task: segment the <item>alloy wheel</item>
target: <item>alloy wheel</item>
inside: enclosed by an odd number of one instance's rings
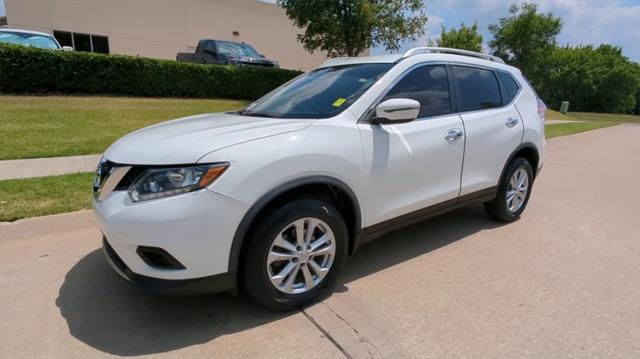
[[[303,218],[294,221],[286,226],[274,239],[270,248],[267,259],[267,271],[271,282],[276,289],[287,294],[298,294],[306,292],[317,286],[323,280],[330,270],[336,254],[336,245],[334,235],[330,227],[322,220],[315,218]]]
[[[523,168],[518,168],[511,176],[509,180],[508,187],[506,195],[506,205],[508,209],[511,213],[515,213],[520,210],[525,202],[527,196],[529,184],[529,177],[527,171]]]

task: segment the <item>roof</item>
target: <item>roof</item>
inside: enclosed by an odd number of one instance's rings
[[[51,37],[52,35],[47,33],[35,31],[19,29],[3,27],[0,28],[0,32],[2,31],[6,31],[13,32],[29,34],[38,35],[49,36]]]
[[[464,50],[435,47],[415,47],[403,53],[384,55],[356,57],[336,58],[325,61],[320,67],[369,63],[394,63],[406,58],[419,55],[431,57],[435,60],[447,60],[453,58],[459,60],[463,59],[467,62],[490,62],[493,64],[505,64],[503,60],[495,56]]]
[[[356,64],[371,63],[393,63],[397,61],[402,58],[402,54],[390,54],[386,55],[367,56],[357,57],[347,57],[333,58],[326,61],[319,66],[321,67],[333,66],[342,65]]]

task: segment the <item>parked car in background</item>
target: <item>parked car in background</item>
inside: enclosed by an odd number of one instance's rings
[[[291,309],[306,305],[330,290],[347,255],[364,243],[392,230],[472,202],[482,202],[489,216],[504,223],[517,220],[525,210],[535,178],[543,165],[545,106],[520,72],[497,57],[461,50],[434,48],[415,48],[403,54],[331,59],[313,71],[303,74],[240,111],[194,116],[151,126],[124,136],[107,149],[95,175],[93,203],[107,259],[119,274],[145,288],[159,292],[213,292],[242,288],[256,301],[273,309]]]
[[[177,61],[204,64],[244,65],[271,67],[280,67],[277,61],[267,59],[249,44],[228,41],[204,39],[199,41],[195,53],[178,53],[176,57]]]
[[[41,32],[17,29],[5,28],[0,28],[0,43],[6,43],[38,48],[45,49],[73,51],[73,48],[66,46],[62,47],[52,35]]]

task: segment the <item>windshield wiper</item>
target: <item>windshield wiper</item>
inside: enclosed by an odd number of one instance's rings
[[[238,114],[245,116],[257,117],[274,118],[277,116],[270,115],[265,113],[255,112],[249,112],[241,110],[242,111],[238,111]]]

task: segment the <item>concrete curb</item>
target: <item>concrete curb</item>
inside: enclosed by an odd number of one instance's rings
[[[10,240],[14,240],[38,236],[47,234],[73,231],[87,227],[96,227],[93,210],[89,209],[84,210],[23,219],[12,222],[0,222],[0,241]]]
[[[32,159],[4,160],[0,161],[0,180],[39,177],[74,173],[85,172],[94,172],[102,155],[97,155],[88,155]]]
[[[572,120],[563,120],[551,119],[547,119],[545,122],[546,125],[564,124],[573,123],[577,123],[584,122],[586,121]]]

